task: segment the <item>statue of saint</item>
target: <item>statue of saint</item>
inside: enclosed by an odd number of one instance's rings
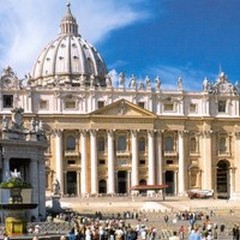
[[[53,184],[53,194],[56,195],[60,195],[61,194],[60,191],[60,184],[58,180],[59,179],[55,179],[54,183]]]

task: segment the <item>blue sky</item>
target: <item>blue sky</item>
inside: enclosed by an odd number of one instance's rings
[[[207,76],[210,81],[215,81],[220,68],[227,74],[230,81],[234,83],[240,79],[240,16],[239,12],[240,6],[240,0],[113,0],[71,0],[73,15],[77,18],[81,35],[95,46],[104,58],[109,70],[115,78],[120,72],[124,72],[128,78],[132,74],[142,81],[148,74],[153,81],[158,74],[161,79],[163,88],[175,88],[178,77],[182,77],[185,90],[201,90],[203,78]],[[20,77],[29,72],[42,48],[50,41],[56,38],[59,31],[59,24],[66,11],[66,1],[62,0],[6,0],[1,2],[0,9],[0,69],[9,64]]]

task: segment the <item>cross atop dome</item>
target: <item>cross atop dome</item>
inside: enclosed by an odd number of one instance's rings
[[[67,1],[66,4],[67,8],[67,12],[63,19],[62,20],[60,25],[61,29],[61,34],[71,34],[75,36],[78,36],[78,25],[76,20],[73,16],[71,10],[71,5],[70,1]]]

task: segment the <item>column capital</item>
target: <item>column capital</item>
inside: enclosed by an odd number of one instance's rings
[[[115,130],[116,129],[107,129],[106,131],[108,135],[108,136],[113,137]]]
[[[178,131],[179,136],[182,137],[183,137],[189,133],[189,131],[187,130],[182,130]]]
[[[98,129],[90,129],[89,131],[91,136],[96,137],[96,136]]]
[[[54,129],[53,132],[54,136],[57,137],[61,137],[63,130],[64,129]]]
[[[213,130],[204,130],[202,133],[203,137],[210,138],[213,133]]]
[[[155,133],[156,132],[158,131],[154,129],[150,129],[152,130],[147,130],[148,136],[149,136],[153,137]]]
[[[240,140],[240,132],[234,132],[234,134],[237,140]]]
[[[133,137],[137,137],[137,135],[139,131],[140,130],[135,129],[130,131],[131,133],[132,138]]]
[[[86,136],[88,132],[88,130],[80,129],[79,132],[83,137],[87,137]]]

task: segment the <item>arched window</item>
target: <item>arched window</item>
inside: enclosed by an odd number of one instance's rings
[[[71,136],[69,136],[68,138],[67,136],[66,145],[66,150],[75,150],[76,148],[76,141],[75,137]]]
[[[220,152],[226,152],[227,149],[226,144],[226,138],[225,137],[221,137],[220,140],[219,144]]]
[[[165,141],[165,151],[173,151],[174,149],[174,142],[172,137],[166,137],[164,143]]]
[[[98,151],[100,151],[104,152],[105,150],[105,141],[104,137],[99,137],[98,140]]]
[[[138,146],[138,150],[141,152],[145,152],[145,138],[144,137],[140,137],[139,139]]]
[[[125,151],[127,146],[126,140],[126,136],[121,135],[121,136],[118,137],[118,148],[116,148],[120,151]]]
[[[197,145],[196,138],[194,137],[192,137],[190,141],[190,146],[191,152],[197,152]]]

